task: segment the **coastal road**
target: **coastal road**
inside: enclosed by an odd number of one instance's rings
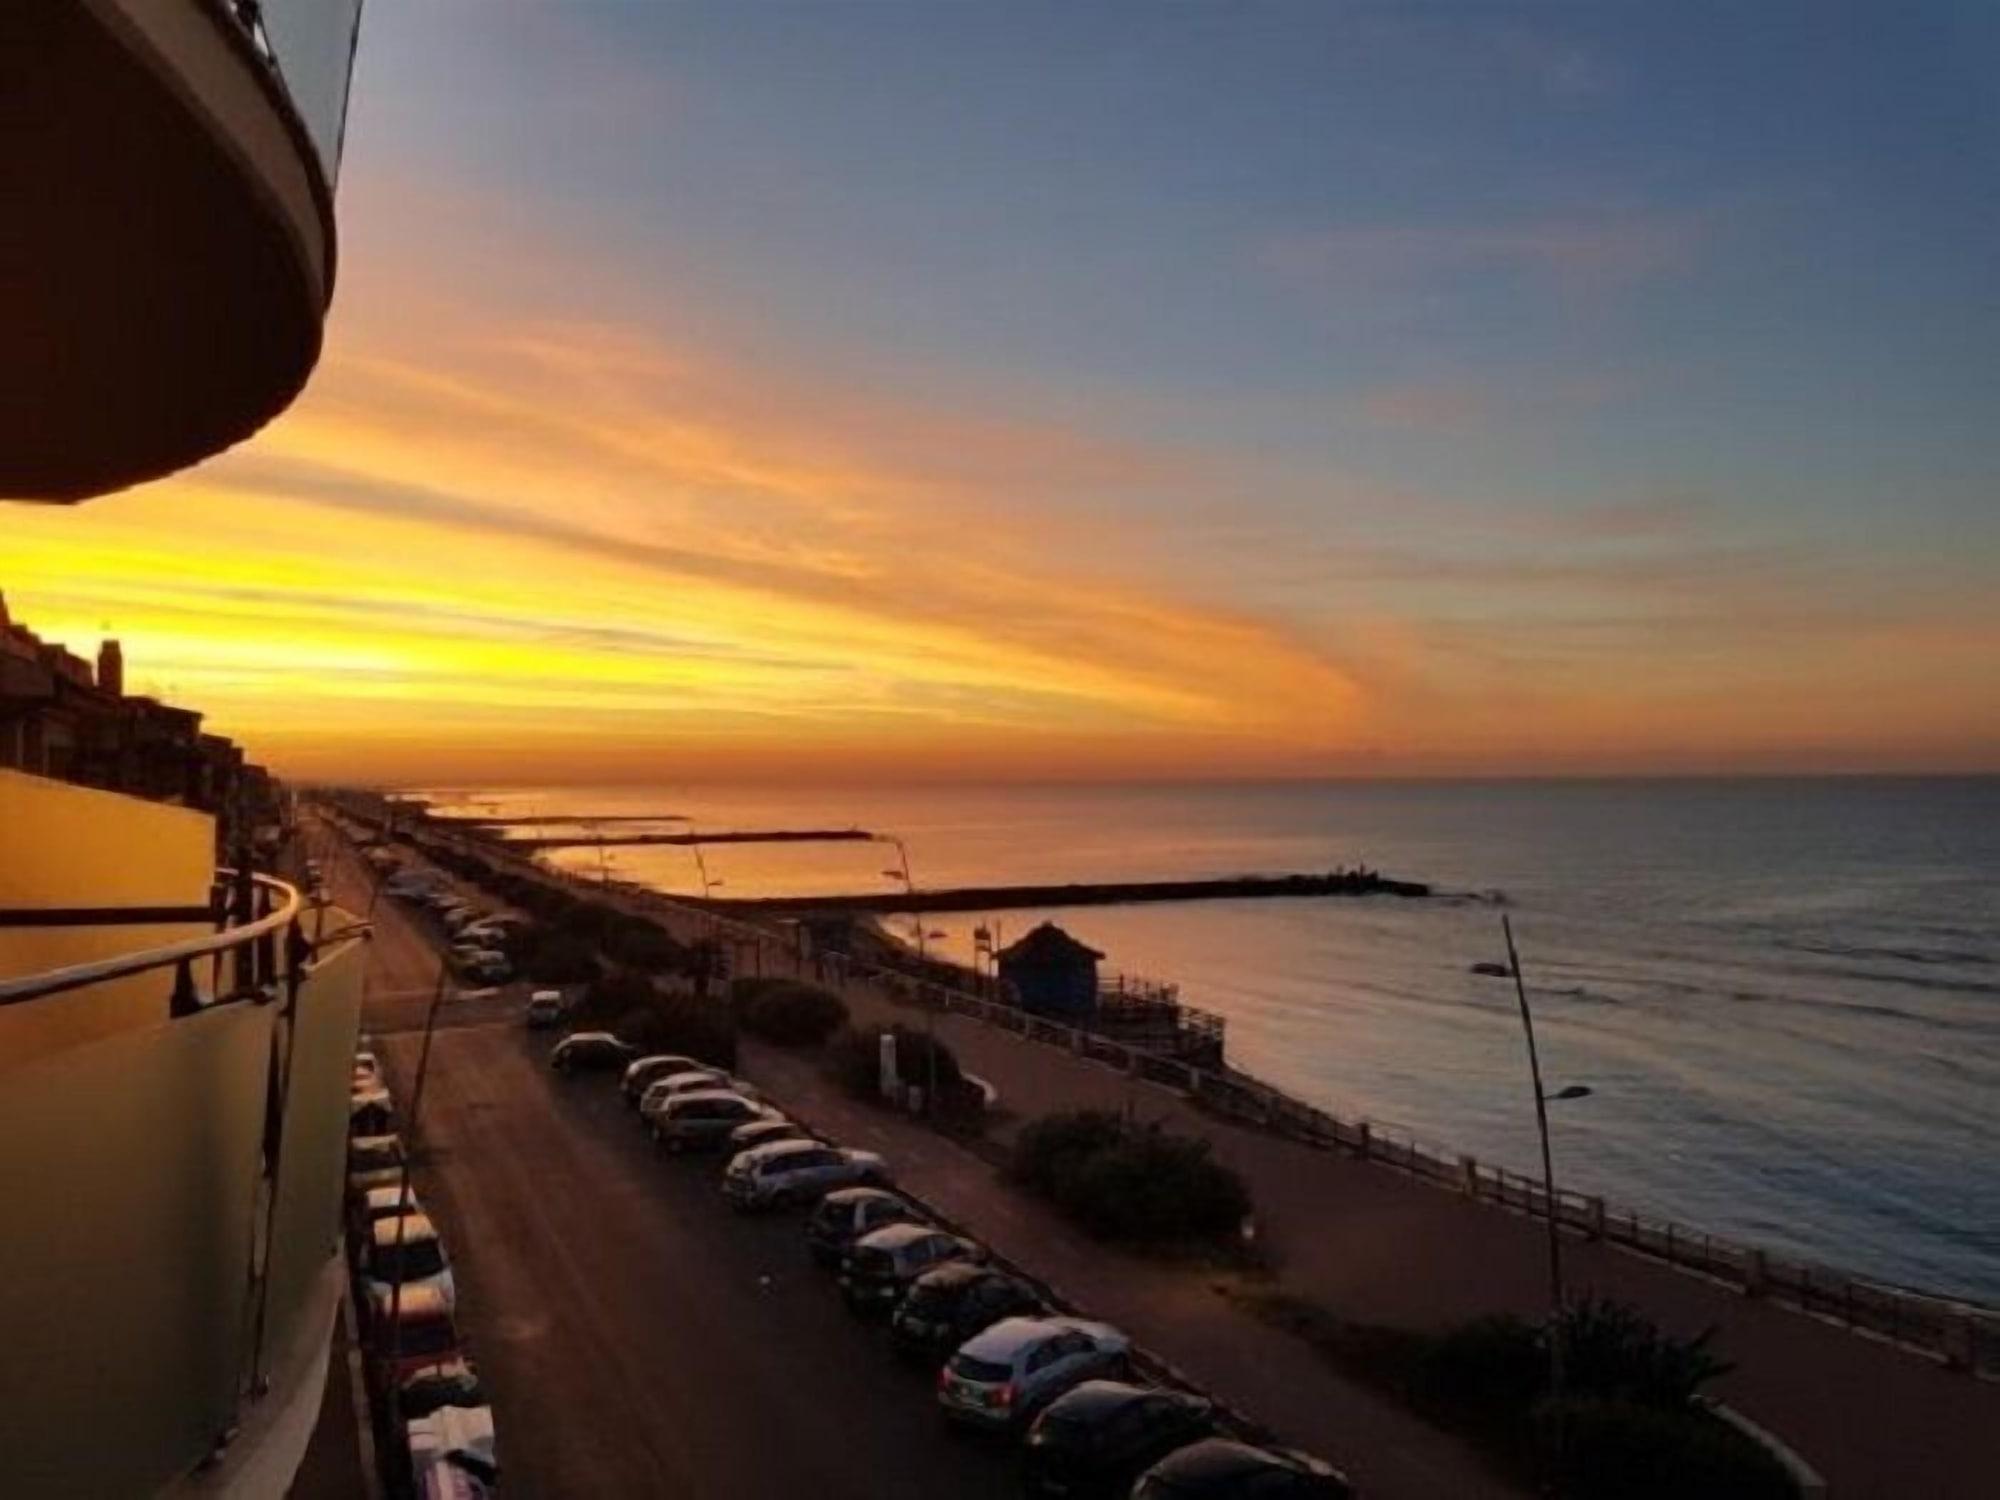
[[[558,1078],[544,1066],[542,1041],[511,1020],[472,1015],[455,1015],[435,1038],[415,1176],[418,1194],[444,1231],[460,1289],[460,1327],[492,1393],[508,1495],[557,1497],[687,1495],[713,1500],[787,1495],[879,1500],[1018,1495],[1013,1453],[942,1431],[928,1376],[893,1359],[879,1330],[849,1318],[829,1278],[808,1263],[797,1216],[739,1219],[721,1202],[713,1159],[662,1159],[645,1140],[608,1077]],[[378,906],[375,988],[392,995],[420,987],[437,970],[419,929],[388,902]],[[421,1005],[372,1003],[365,1019],[403,1100],[418,1056]],[[354,899],[359,872],[344,854],[331,869],[337,899]]]

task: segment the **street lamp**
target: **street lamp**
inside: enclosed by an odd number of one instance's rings
[[[1559,1404],[1563,1397],[1564,1377],[1562,1322],[1566,1304],[1562,1274],[1559,1216],[1546,1104],[1588,1097],[1593,1092],[1588,1085],[1572,1084],[1548,1094],[1543,1085],[1530,1007],[1509,916],[1501,914],[1508,959],[1506,973],[1514,981],[1529,1061],[1543,1171],[1547,1227],[1551,1307],[1550,1344],[1551,1398]]]
[[[893,844],[899,853],[899,868],[882,870],[884,878],[901,882],[913,905],[916,893],[906,845],[900,837],[893,835],[879,835],[877,840]],[[926,959],[926,935],[921,912],[913,912],[914,924],[920,963]]]

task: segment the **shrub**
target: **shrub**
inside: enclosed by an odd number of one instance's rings
[[[585,981],[598,977],[599,966],[590,945],[570,934],[557,931],[538,934],[535,943],[526,956],[525,972],[531,982],[542,984],[561,984]]]
[[[1106,1111],[1081,1110],[1044,1116],[1027,1124],[1018,1135],[1007,1170],[1014,1181],[1044,1196],[1054,1197],[1079,1160],[1115,1145],[1123,1133],[1123,1122],[1117,1114]]]
[[[848,1023],[849,1013],[845,1003],[829,990],[787,979],[752,979],[736,979],[730,987],[730,998],[745,1030],[780,1046],[820,1046]]]
[[[1784,1467],[1755,1442],[1695,1407],[1673,1410],[1623,1401],[1578,1396],[1560,1403],[1544,1402],[1535,1412],[1537,1434],[1544,1451],[1553,1456],[1557,1492],[1578,1500],[1675,1500],[1694,1495],[1707,1500],[1786,1500],[1798,1493]]]
[[[658,972],[671,971],[676,968],[686,950],[657,924],[638,918],[624,918],[610,928],[602,941],[606,951],[619,962]]]
[[[1566,1308],[1560,1324],[1568,1392],[1662,1409],[1686,1408],[1704,1385],[1732,1368],[1709,1350],[1716,1329],[1711,1327],[1690,1340],[1672,1338],[1633,1308],[1607,1300],[1586,1299]]]
[[[1043,1118],[1024,1129],[1016,1145],[1009,1175],[1050,1200],[1085,1231],[1102,1239],[1149,1245],[1219,1242],[1235,1236],[1251,1207],[1247,1187],[1234,1171],[1213,1160],[1208,1142],[1151,1128],[1129,1129],[1118,1116],[1100,1111],[1082,1111]]]
[[[1421,1402],[1467,1411],[1524,1413],[1545,1391],[1549,1370],[1544,1328],[1512,1315],[1493,1315],[1456,1325],[1439,1335],[1424,1352],[1414,1372],[1415,1393]]]

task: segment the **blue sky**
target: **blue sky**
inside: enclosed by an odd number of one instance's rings
[[[289,464],[301,504],[370,486],[369,515],[396,511],[424,445],[397,426],[397,462],[365,466],[304,440],[314,422],[406,424],[419,385],[440,451],[563,482],[506,500],[537,515],[477,523],[516,543],[587,514],[599,558],[618,536],[728,554],[813,540],[816,573],[784,598],[853,611],[856,632],[968,628],[1002,654],[1087,639],[1121,685],[1040,720],[1026,698],[1002,715],[1014,731],[1107,736],[1113,762],[1153,733],[1175,767],[1208,765],[1182,711],[1225,739],[1216,768],[1337,769],[1419,759],[1444,769],[1995,765],[2000,749],[1996,605],[2000,196],[1999,21],[1988,5],[1395,5],[845,0],[574,4],[372,6],[366,15],[341,190],[344,260],[327,365],[284,452],[253,454],[261,484]],[[465,422],[504,393],[587,424],[594,410],[672,432],[679,466],[637,473],[510,432],[467,447]],[[1044,602],[1098,590],[1192,630],[1166,662]],[[870,695],[963,722],[986,691],[973,642],[961,676],[917,686],[887,659],[862,670]],[[1261,641],[1256,705],[1219,688],[1240,629]],[[745,458],[725,480],[686,467],[688,430]],[[1343,704],[1334,721],[1268,706],[1287,684]],[[464,495],[431,519],[471,527]]]

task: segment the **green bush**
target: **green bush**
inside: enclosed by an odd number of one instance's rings
[[[848,1024],[849,1014],[844,1001],[828,990],[789,979],[753,978],[735,980],[730,987],[730,999],[745,1030],[775,1044],[793,1047],[820,1046]]]
[[[1755,1442],[1695,1407],[1672,1410],[1625,1401],[1578,1397],[1560,1403],[1544,1402],[1535,1411],[1536,1432],[1543,1451],[1551,1456],[1557,1491],[1572,1500],[1679,1500],[1696,1495],[1705,1500],[1787,1500],[1798,1492],[1782,1465]]]
[[[1172,1134],[1154,1127],[1130,1129],[1118,1116],[1100,1111],[1082,1111],[1047,1117],[1028,1126],[1017,1141],[1009,1175],[1047,1198],[1086,1232],[1103,1239],[1143,1245],[1168,1245],[1233,1240],[1251,1208],[1248,1190],[1236,1172],[1213,1160],[1207,1141]]]

